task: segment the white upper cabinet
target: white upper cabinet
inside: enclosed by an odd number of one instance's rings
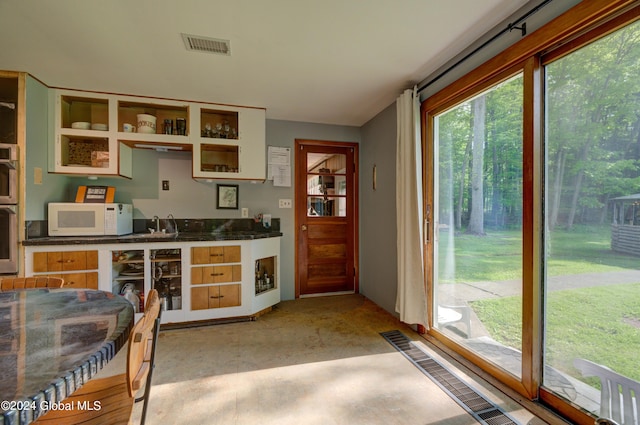
[[[54,140],[49,145],[51,150],[49,157],[49,172],[88,175],[102,175],[131,177],[131,169],[121,168],[122,164],[131,164],[131,149],[117,141],[114,130],[117,122],[116,104],[112,96],[96,93],[89,93],[61,90],[52,90],[50,98],[50,109],[53,110]],[[124,157],[121,162],[120,156]]]
[[[51,145],[49,171],[56,173],[132,177],[132,149],[180,150],[193,152],[193,177],[204,179],[237,179],[264,180],[266,175],[265,153],[266,147],[265,122],[266,118],[265,109],[200,103],[59,89],[51,90],[50,107],[54,112],[54,141]]]
[[[193,177],[199,179],[266,180],[266,129],[266,114],[264,109],[236,107],[222,105],[196,104],[192,116],[193,166]]]

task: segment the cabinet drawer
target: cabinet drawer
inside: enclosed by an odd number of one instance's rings
[[[191,284],[195,285],[202,284],[233,282],[241,281],[241,265],[237,264],[232,265],[208,266],[196,267],[192,267],[191,274]]]
[[[33,254],[33,272],[66,271],[96,269],[98,268],[98,253],[95,249],[94,251],[43,252],[37,252]]]
[[[228,263],[241,262],[241,246],[216,246],[214,247],[192,247],[191,252],[191,264],[205,264]]]
[[[75,288],[79,288],[98,289],[98,272],[86,272],[84,273],[72,273],[54,274],[38,275],[40,276],[59,277],[64,279],[64,283],[63,287]]]
[[[191,288],[191,310],[200,310],[216,308],[222,308],[240,306],[241,304],[241,284],[234,284],[232,285],[209,286],[197,287]]]
[[[59,275],[66,280],[65,281],[64,287],[81,288],[95,289],[96,291],[98,288],[98,272],[87,272],[85,273],[70,273]]]

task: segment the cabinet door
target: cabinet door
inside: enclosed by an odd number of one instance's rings
[[[233,278],[233,271],[232,266],[225,265],[223,266],[211,266],[205,267],[204,274],[204,278],[207,283],[216,283],[231,282]]]
[[[72,251],[68,252],[62,252],[62,269],[66,271],[67,270],[87,270],[87,258],[86,251]]]
[[[86,251],[86,269],[97,269],[98,267],[98,252],[97,250],[93,250],[91,251]]]
[[[197,287],[191,288],[191,310],[200,310],[216,308],[222,308],[240,306],[241,304],[241,284],[234,284],[232,285],[208,286]]]
[[[194,285],[201,284],[205,283],[203,277],[204,267],[192,267],[191,270],[191,284]]]
[[[85,272],[86,280],[86,288],[98,290],[98,273],[96,272],[87,272],[86,274]]]
[[[209,264],[209,247],[191,247],[191,264]]]
[[[219,286],[219,308],[239,306],[241,305],[240,293],[241,295],[241,285],[237,284],[231,285],[223,285]]]
[[[224,249],[224,262],[227,263],[236,263],[241,261],[241,247],[239,246],[225,246]]]
[[[62,252],[50,252],[45,254],[47,258],[46,265],[47,263],[45,271],[63,271],[63,263]]]
[[[48,257],[48,253],[44,252],[34,252],[33,255],[33,272],[44,272],[49,271]]]
[[[201,310],[210,308],[209,305],[209,287],[205,286],[200,287],[195,287],[191,288],[191,310]]]
[[[87,273],[67,273],[69,274],[60,275],[65,279],[64,287],[77,288],[87,288]]]

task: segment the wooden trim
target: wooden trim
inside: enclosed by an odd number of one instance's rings
[[[540,391],[540,399],[544,401],[549,407],[556,411],[564,417],[568,419],[571,423],[578,424],[590,425],[594,423],[594,418],[587,412],[575,405],[569,403],[565,400],[550,392],[541,386]]]
[[[522,272],[522,384],[530,400],[537,398],[539,386],[541,382],[542,360],[542,339],[541,286],[537,283],[542,281],[540,269],[537,265],[541,264],[541,251],[542,207],[542,142],[543,104],[541,99],[543,86],[543,73],[539,58],[535,55],[525,62],[523,80],[523,183]]]
[[[581,34],[568,41],[562,45],[548,52],[543,54],[542,60],[543,66],[576,50],[585,45],[597,39],[604,37],[629,24],[634,21],[640,19],[640,4],[634,4],[615,16],[609,19],[604,23]]]
[[[17,237],[18,243],[18,274],[24,277],[25,269],[25,250],[22,243],[26,234],[26,192],[28,171],[26,165],[26,80],[27,74],[23,72],[17,74],[18,81],[17,118],[17,139],[19,163],[18,178],[18,233]]]
[[[359,182],[359,144],[352,142],[317,140],[295,139],[294,146],[295,151],[294,156],[295,167],[294,174],[295,178],[294,189],[294,226],[295,265],[294,269],[295,291],[295,299],[300,298],[300,267],[299,254],[302,247],[300,243],[300,234],[301,218],[298,213],[299,206],[301,202],[306,206],[306,188],[304,199],[300,199],[299,191],[301,188],[295,187],[298,182],[303,182],[306,178],[306,170],[303,170],[298,167],[298,157],[303,146],[308,146],[338,148],[353,148],[354,171],[353,184],[353,205],[354,215],[352,224],[354,233],[353,248],[354,282],[354,292],[359,294]]]
[[[550,48],[575,35],[587,27],[603,20],[638,0],[591,0],[589,1],[581,2],[572,8],[486,62],[476,68],[452,84],[431,96],[424,101],[427,110],[432,110],[463,92],[472,88],[482,81],[502,72],[517,63],[533,55],[538,54]]]

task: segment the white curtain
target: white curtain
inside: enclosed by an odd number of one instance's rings
[[[400,316],[400,320],[409,324],[419,324],[428,328],[427,315],[426,294],[424,279],[422,231],[422,188],[421,147],[419,133],[419,102],[416,88],[405,91],[397,100],[397,142],[396,165],[396,200],[397,222],[397,286],[396,311]]]

